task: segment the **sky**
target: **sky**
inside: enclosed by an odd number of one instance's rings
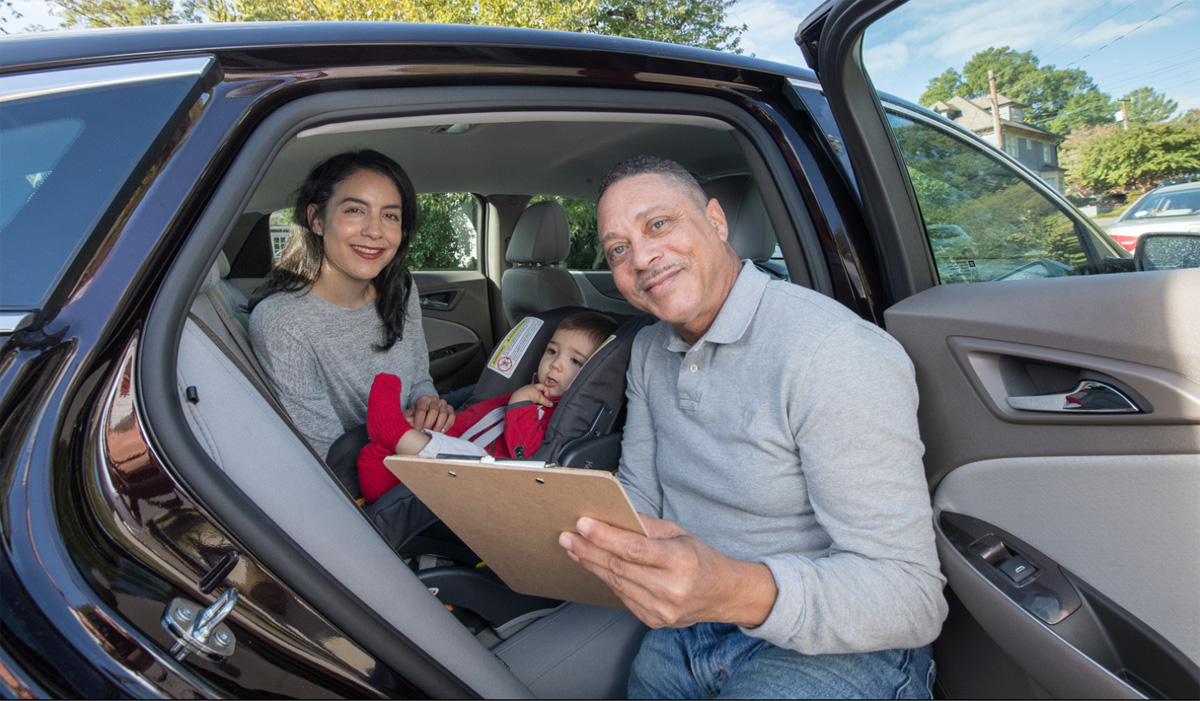
[[[929,80],[951,67],[959,71],[974,53],[992,46],[1008,46],[1019,52],[1033,51],[1043,65],[1085,69],[1101,90],[1114,99],[1146,85],[1178,102],[1180,111],[1200,106],[1200,0],[1026,0],[1029,7],[1016,13],[1013,0],[912,0],[868,31],[863,51],[877,89],[917,102]],[[805,65],[793,35],[800,21],[819,4],[819,0],[739,0],[730,10],[729,23],[748,25],[740,43],[745,51],[760,58],[796,65]],[[12,0],[13,7],[25,16],[21,20],[11,19],[3,25],[8,32],[18,32],[31,25],[56,26],[58,21],[48,13],[46,0]]]
[[[1100,90],[1115,99],[1146,85],[1178,102],[1180,110],[1200,107],[1200,0],[1028,0],[1018,16],[1014,0],[912,0],[868,30],[864,43],[864,58],[877,89],[917,102],[929,80],[949,68],[959,70],[977,52],[992,46],[1008,46],[1019,52],[1032,51],[1042,65],[1085,69]],[[800,21],[820,3],[816,0],[741,0],[732,8],[731,19],[749,26],[742,39],[743,49],[761,58],[804,65],[793,35]]]

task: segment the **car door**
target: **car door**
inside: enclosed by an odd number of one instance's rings
[[[801,24],[796,39],[821,81],[857,183],[889,304],[885,328],[903,344],[914,362],[921,398],[920,415],[939,551],[949,584],[952,612],[935,647],[941,693],[949,697],[1140,697],[1196,697],[1200,686],[1200,515],[1200,334],[1195,323],[1200,270],[1097,274],[1129,268],[1067,203],[989,147],[904,107],[881,103],[861,62],[865,28],[903,3],[878,0],[846,0],[825,4]],[[1037,210],[1012,230],[1029,236],[1037,226],[1051,227],[1038,234],[1071,245],[1079,260],[1065,263],[1045,247],[1027,247],[1028,259],[984,277],[986,284],[953,279],[931,238],[972,236],[967,217],[948,221],[920,185],[926,175],[946,178],[952,156],[918,148],[904,139],[914,134],[953,140],[1018,183],[977,194],[971,202],[993,218],[1013,215],[1012,193],[1022,190],[1022,206]]]

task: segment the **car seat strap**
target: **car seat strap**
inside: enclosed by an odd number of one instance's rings
[[[503,432],[504,426],[503,419],[506,407],[499,407],[488,412],[469,429],[463,433],[460,437],[481,447],[485,447],[495,440]]]

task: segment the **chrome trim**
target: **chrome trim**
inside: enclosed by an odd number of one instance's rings
[[[78,90],[126,84],[184,76],[201,76],[215,60],[210,56],[192,57],[54,70],[0,77],[0,103]]]
[[[0,334],[10,334],[18,330],[28,324],[34,316],[34,312],[30,311],[28,312],[6,312],[0,313]]]

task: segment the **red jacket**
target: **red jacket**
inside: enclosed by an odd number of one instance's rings
[[[493,456],[499,458],[514,458],[518,448],[523,448],[521,457],[529,457],[540,448],[548,424],[557,406],[559,398],[552,398],[553,405],[548,407],[532,404],[515,408],[506,412],[504,416],[504,431],[486,449]],[[386,492],[400,483],[393,473],[384,466],[383,458],[392,455],[392,448],[372,443],[365,447],[358,461],[360,487],[366,503],[372,503]],[[460,437],[492,410],[507,405],[512,393],[479,402],[456,413],[454,426],[444,433],[449,436]]]

